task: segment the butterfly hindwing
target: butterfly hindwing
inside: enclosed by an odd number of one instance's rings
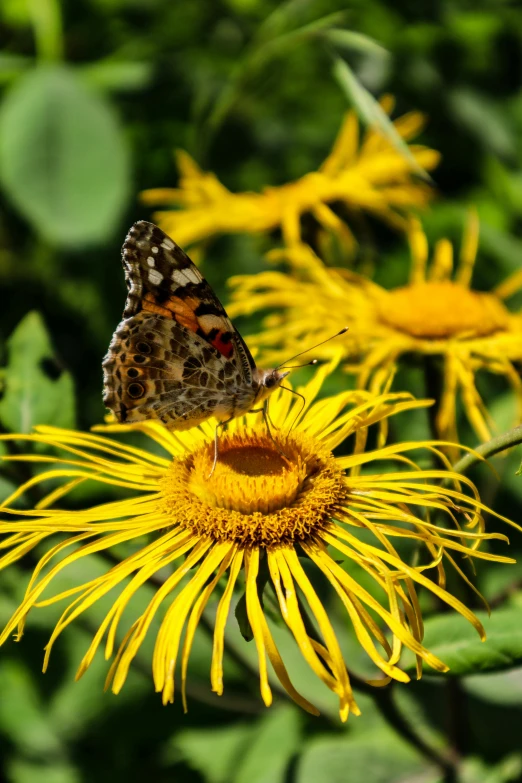
[[[192,427],[230,404],[230,396],[227,392],[227,384],[241,384],[241,378],[233,364],[202,339],[191,333],[187,340],[187,330],[175,321],[155,314],[142,311],[135,316],[122,321],[114,334],[104,366],[105,378],[105,405],[115,413],[119,421],[130,422],[156,418],[177,429]]]

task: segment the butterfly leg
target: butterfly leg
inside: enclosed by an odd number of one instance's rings
[[[262,409],[263,413],[263,419],[267,429],[268,434],[278,452],[285,460],[289,461],[288,457],[280,447],[274,438],[272,431],[271,424],[271,420],[268,411],[268,406],[266,401]]]
[[[214,458],[212,468],[207,478],[208,481],[212,476],[216,467],[217,462],[218,458],[219,446],[219,441],[218,436],[220,429],[224,428],[232,419],[232,415],[230,418],[224,421],[219,421],[215,428],[214,443]]]
[[[266,417],[270,423],[270,425],[274,430],[278,430],[281,428],[274,424],[274,423],[270,415],[269,410],[269,400],[267,400],[265,404]]]
[[[287,456],[281,449],[273,437],[272,428],[280,429],[274,425],[269,415],[268,408],[268,401],[266,401],[261,408],[255,409],[251,409],[248,413],[255,413],[262,412],[264,421],[268,434],[274,445],[277,451],[287,460],[289,460]]]

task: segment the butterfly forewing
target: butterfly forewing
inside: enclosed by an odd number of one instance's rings
[[[115,333],[104,362],[104,404],[115,413],[119,421],[137,421],[149,418],[158,418],[174,429],[188,428],[214,415],[222,416],[233,415],[235,409],[248,408],[250,400],[255,398],[255,364],[248,349],[211,288],[185,253],[163,232],[151,223],[140,221],[132,227],[123,245],[122,256],[129,291],[122,320]]]

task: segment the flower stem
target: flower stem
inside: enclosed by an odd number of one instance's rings
[[[428,355],[423,358],[423,365],[426,397],[435,401],[431,407],[427,408],[427,412],[432,438],[438,439],[437,417],[442,396],[443,386],[443,379],[440,364],[438,357]]]
[[[477,463],[494,455],[522,443],[522,425],[521,424],[507,432],[493,438],[489,441],[476,447],[473,453],[469,453],[465,455],[453,465],[453,470],[458,473],[462,473]]]

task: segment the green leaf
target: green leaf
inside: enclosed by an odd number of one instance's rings
[[[290,759],[300,746],[300,714],[294,706],[282,706],[269,711],[256,726],[253,738],[249,744],[247,752],[243,755],[237,771],[232,779],[234,783],[282,783],[285,779],[285,772]]]
[[[245,63],[248,64],[248,68],[257,68],[263,65],[276,56],[286,54],[290,47],[323,35],[325,31],[337,24],[342,22],[345,16],[345,12],[342,11],[329,14],[319,18],[307,24],[273,38],[255,47],[251,52]]]
[[[15,484],[0,474],[0,498],[4,499],[8,497],[16,488]]]
[[[47,240],[62,246],[71,246],[101,242],[111,234],[121,215],[129,194],[129,158],[126,142],[111,106],[104,97],[88,90],[78,75],[63,66],[48,66],[38,68],[18,79],[5,98],[0,117],[0,180],[7,194],[19,210]]]
[[[0,83],[6,83],[20,74],[25,70],[32,65],[32,59],[26,56],[4,52],[0,52]]]
[[[259,46],[263,44],[282,37],[298,29],[316,25],[323,26],[325,19],[329,19],[329,25],[336,20],[339,24],[346,19],[346,11],[339,11],[313,19],[315,9],[313,2],[311,9],[309,3],[302,0],[287,0],[276,5],[275,9],[265,18],[256,31],[253,41],[255,46]]]
[[[181,731],[175,738],[164,754],[165,763],[176,762],[180,756],[195,770],[201,773],[207,783],[230,783],[233,770],[237,768],[238,761],[252,737],[252,727],[240,723],[222,728],[202,729]]]
[[[194,769],[201,773],[208,783],[283,783],[288,762],[300,745],[300,718],[297,709],[292,706],[281,706],[273,708],[252,725],[236,724],[224,728],[182,731],[174,740],[166,755],[166,760],[176,761],[179,755]]]
[[[386,113],[375,98],[371,94],[358,80],[346,62],[341,57],[334,57],[333,73],[334,77],[345,94],[348,100],[354,107],[363,122],[372,127],[383,135],[404,158],[410,165],[413,171],[426,180],[431,181],[429,174],[418,164],[406,142],[402,138]]]
[[[254,637],[250,622],[248,617],[246,605],[246,593],[242,593],[236,605],[234,612],[238,625],[239,629],[244,640],[248,642],[252,641]]]
[[[217,99],[215,104],[206,121],[205,132],[215,133],[223,122],[226,116],[238,100],[242,93],[246,91],[246,85],[253,75],[268,64],[272,60],[277,57],[286,55],[293,46],[321,37],[324,31],[342,22],[345,17],[345,12],[341,11],[325,15],[307,24],[292,30],[270,37],[265,36],[268,30],[264,28],[264,34],[258,35],[227,81],[226,85]],[[279,9],[271,16],[277,17],[279,13]],[[272,32],[280,26],[275,24]],[[293,3],[287,3],[288,9]]]
[[[59,754],[62,749],[61,741],[48,723],[45,707],[36,688],[29,671],[21,661],[7,659],[0,662],[0,685],[2,696],[0,703],[0,730],[23,752],[48,757]],[[12,705],[16,705],[16,709],[12,709]]]
[[[461,615],[439,615],[428,619],[425,624],[425,637],[423,643],[428,649],[450,667],[449,675],[461,676],[485,672],[503,671],[522,663],[522,610],[509,608],[496,610],[489,619],[486,612],[475,612],[487,631],[487,642],[481,642],[474,628]],[[405,669],[414,669],[413,657],[408,654],[405,663]],[[430,675],[437,675],[435,671],[429,670]]]
[[[516,139],[515,132],[510,125],[508,113],[501,104],[497,105],[492,99],[470,88],[462,88],[452,91],[448,97],[449,105],[457,121],[464,126],[467,132],[481,143],[485,149],[500,157],[512,159],[516,156]]]
[[[520,708],[522,705],[522,668],[515,668],[508,671],[496,672],[488,674],[482,673],[466,677],[463,681],[463,686],[467,692],[480,699],[481,701],[503,706],[512,706]]]
[[[322,738],[311,742],[305,749],[298,766],[296,783],[369,783],[402,783],[406,779],[430,770],[420,753],[387,727],[383,727],[364,734],[357,733],[356,736],[342,736],[330,738]],[[435,779],[427,776],[425,780],[430,781]]]
[[[508,783],[511,781],[518,781],[522,772],[522,756],[518,753],[514,753],[507,756],[500,762],[492,766],[485,763],[482,759],[475,757],[465,758],[460,766],[459,775],[459,783]]]
[[[20,2],[20,0],[3,0],[0,4],[0,16],[7,25],[15,27],[23,27],[30,24],[30,14],[28,4],[28,2]]]
[[[345,48],[351,51],[356,51],[367,54],[388,58],[391,54],[385,48],[372,38],[359,32],[352,30],[346,30],[337,28],[324,31],[323,36],[328,42],[340,48]]]
[[[43,764],[37,761],[30,761],[18,758],[8,762],[9,776],[10,783],[81,783],[81,778],[80,772],[67,762],[58,760],[49,764]]]
[[[148,85],[152,77],[152,64],[145,62],[108,60],[104,60],[85,66],[79,72],[84,79],[94,86],[109,91],[119,91],[128,92],[142,89]]]
[[[7,342],[8,362],[6,369],[2,371],[3,381],[3,396],[0,402],[0,420],[5,428],[14,432],[30,432],[35,424],[46,424],[65,427],[74,427],[75,419],[75,410],[73,380],[69,373],[61,369],[55,358],[51,342],[41,317],[38,312],[30,312],[19,324]]]

